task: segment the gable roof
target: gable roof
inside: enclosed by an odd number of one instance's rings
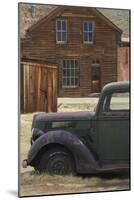
[[[57,12],[62,12],[64,8],[73,8],[73,6],[59,6],[57,7],[53,10],[47,15],[42,18],[42,19],[38,21],[30,27],[27,31],[28,32],[32,31],[36,28],[41,24],[48,20],[49,18],[55,14],[59,13]],[[99,17],[104,21],[114,30],[120,32],[118,33],[122,33],[122,30],[117,26],[110,20],[98,10],[95,8],[90,8],[89,6],[89,10],[90,9]],[[81,7],[81,9],[83,8],[85,7]]]
[[[61,11],[61,6],[56,7],[53,11],[52,9],[51,13],[50,11],[49,14],[45,16],[40,20],[38,21],[34,24],[27,30],[28,32],[31,31],[37,27],[41,24],[43,23],[47,20],[52,16],[60,11]]]
[[[117,26],[123,31],[123,37],[129,37],[130,31],[130,10],[126,9],[111,9],[101,8],[97,8],[97,10],[98,10]]]
[[[36,24],[41,20],[41,21],[46,17],[58,7],[62,7],[61,6],[42,4],[37,4],[23,3],[19,3],[19,21],[20,37],[23,38],[25,37],[25,34],[28,29],[30,30],[30,26],[31,27]],[[120,9],[102,8],[96,8],[101,14],[115,25],[120,28],[123,32],[122,37],[125,38],[129,38],[129,28],[130,22],[129,24],[130,11],[127,9]],[[35,8],[33,11],[32,7],[36,7]],[[34,11],[33,13],[31,12]]]
[[[49,15],[50,12],[56,8],[56,6],[50,5],[31,4],[29,3],[19,3],[19,32],[20,38],[24,38],[27,30],[34,24],[38,21],[45,17],[45,16]]]

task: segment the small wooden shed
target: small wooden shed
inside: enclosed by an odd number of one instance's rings
[[[42,112],[56,112],[57,110],[57,68],[56,64],[49,63],[47,62],[34,59],[26,59],[22,58],[20,64],[20,107],[21,113]]]

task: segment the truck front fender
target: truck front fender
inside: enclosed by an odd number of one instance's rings
[[[29,165],[33,160],[41,149],[47,145],[50,144],[58,144],[62,145],[72,152],[73,155],[75,159],[76,167],[78,172],[88,172],[89,170],[89,169],[94,171],[97,167],[98,164],[97,163],[93,155],[90,150],[77,136],[69,132],[61,130],[57,130],[59,131],[50,131],[47,133],[41,136],[34,142],[29,151],[28,155],[28,159],[27,161]]]

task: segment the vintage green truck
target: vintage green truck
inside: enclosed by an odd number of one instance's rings
[[[116,170],[129,169],[130,159],[130,124],[129,117],[130,119],[129,104],[129,91],[130,89],[129,82],[117,82],[115,83],[109,83],[103,88],[95,111],[65,112],[67,113],[43,113],[34,115],[32,125],[31,147],[29,151],[27,159],[23,161],[23,167],[27,167],[29,165],[34,167],[34,169],[41,173],[44,172],[51,174],[63,174],[61,175],[71,174],[98,173]]]

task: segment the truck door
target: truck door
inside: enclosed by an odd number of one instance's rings
[[[129,128],[130,130],[129,123],[129,93],[127,92],[115,92],[110,94],[105,98],[102,112],[101,113],[98,120],[97,130],[98,138],[98,145],[99,156],[100,160],[105,161],[113,161],[115,164],[115,161],[122,162],[126,161],[126,163],[129,162]]]

